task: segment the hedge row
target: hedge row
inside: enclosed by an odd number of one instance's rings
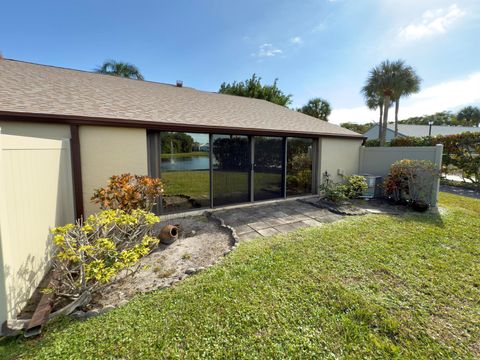
[[[437,144],[442,144],[444,148],[443,151],[443,165],[446,167],[450,165],[462,170],[465,178],[469,179],[476,184],[480,184],[480,132],[471,133],[470,131],[465,133],[445,136],[440,135],[433,137],[400,137],[392,139],[386,146],[398,147],[401,146],[434,146]],[[372,147],[379,146],[379,140],[368,140],[364,145]]]

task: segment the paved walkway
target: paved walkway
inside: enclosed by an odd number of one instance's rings
[[[269,236],[277,234],[290,232],[300,228],[312,226],[318,226],[324,223],[330,223],[339,220],[343,216],[334,214],[327,210],[318,208],[317,207],[294,200],[281,201],[283,202],[256,205],[245,207],[214,211],[215,215],[223,219],[226,225],[232,226],[241,240],[249,240],[261,236]]]

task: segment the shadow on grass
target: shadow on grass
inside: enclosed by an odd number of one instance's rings
[[[438,209],[431,209],[425,212],[417,212],[410,210],[405,213],[401,218],[405,221],[410,221],[427,225],[432,225],[438,227],[444,228],[445,226],[441,215]]]

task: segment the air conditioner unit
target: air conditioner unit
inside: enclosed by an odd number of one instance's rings
[[[361,174],[366,180],[368,187],[366,191],[362,194],[362,198],[369,199],[382,197],[383,193],[382,185],[383,181],[383,177],[375,175],[367,174]]]

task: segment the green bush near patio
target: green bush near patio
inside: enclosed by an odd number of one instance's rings
[[[220,264],[185,280],[173,288],[138,296],[128,304],[105,315],[84,321],[63,319],[47,325],[41,338],[27,341],[21,337],[0,344],[0,358],[63,359],[123,358],[127,359],[194,358],[478,358],[480,354],[480,240],[477,232],[480,227],[480,201],[443,193],[440,197],[441,213],[409,213],[399,216],[376,215],[353,217],[322,227],[305,229],[289,234],[243,243]]]

